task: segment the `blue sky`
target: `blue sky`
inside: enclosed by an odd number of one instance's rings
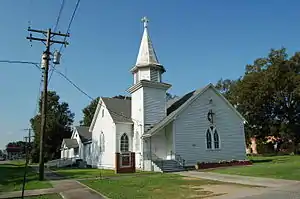
[[[200,0],[179,1],[143,0],[118,1],[106,0],[82,0],[71,28],[69,40],[70,44],[63,52],[62,62],[58,69],[64,73],[91,96],[112,96],[120,94],[126,94],[125,90],[132,84],[132,77],[129,71],[135,62],[142,33],[141,17],[146,16],[150,19],[149,27],[150,35],[160,62],[164,65],[167,71],[164,75],[164,81],[173,85],[169,92],[180,96],[193,89],[201,87],[210,82],[214,83],[221,78],[237,78],[242,75],[246,64],[252,63],[254,59],[266,55],[271,48],[279,48],[284,45],[290,54],[299,50],[300,40],[300,2],[292,0],[281,1],[277,0],[251,0],[246,1],[232,0],[225,1],[221,0],[204,1]],[[31,21],[31,27],[37,29],[46,29],[54,26],[59,9],[61,0],[0,0],[0,60],[22,60],[39,62],[44,48],[43,43],[33,42],[31,47],[29,41],[26,41],[28,21]],[[37,69],[29,65],[0,63],[0,91],[1,95],[0,112],[0,149],[9,141],[22,139],[25,133],[22,129],[29,127],[29,120],[34,114],[39,86],[40,74]],[[55,73],[50,83],[49,88],[57,91],[63,101],[68,102],[72,111],[76,114],[76,125],[82,117],[81,109],[89,103],[89,99],[78,91],[61,77]],[[67,0],[58,29],[64,32],[76,3],[76,0]],[[59,45],[53,45],[52,50],[59,48]]]

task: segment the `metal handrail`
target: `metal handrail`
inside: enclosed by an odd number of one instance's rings
[[[145,154],[148,159],[150,155],[152,162],[155,161],[159,162],[160,163],[162,168],[161,169],[165,168],[164,167],[164,159],[163,159],[159,157],[154,153],[147,152],[146,154],[145,152]]]
[[[173,155],[174,155],[175,159],[174,160],[180,164],[180,165],[184,167],[185,165],[185,160],[180,156],[181,155],[177,153],[173,153],[172,150],[170,154],[172,159]]]

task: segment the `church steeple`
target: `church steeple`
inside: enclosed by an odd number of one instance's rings
[[[143,16],[142,21],[144,25],[144,30],[140,46],[138,56],[136,61],[136,65],[138,66],[147,65],[153,64],[160,65],[157,58],[154,48],[148,33],[148,24],[149,20],[145,17],[144,18]]]
[[[144,30],[142,38],[140,45],[139,51],[136,62],[135,66],[131,69],[131,71],[134,75],[134,84],[135,84],[142,80],[147,80],[153,82],[160,82],[162,81],[161,76],[161,74],[165,72],[165,71],[164,67],[160,64],[158,60],[152,43],[148,32],[148,24],[149,20],[145,17],[143,17],[142,20],[144,26]]]
[[[139,132],[139,135],[141,135],[155,124],[162,120],[167,115],[166,108],[166,92],[172,85],[162,82],[162,75],[165,71],[164,67],[160,64],[155,53],[148,31],[148,23],[149,21],[145,16],[142,20],[144,26],[144,30],[141,42],[140,47],[135,66],[131,70],[134,77],[134,82],[132,86],[127,90],[131,95],[131,116],[134,123],[134,132]]]

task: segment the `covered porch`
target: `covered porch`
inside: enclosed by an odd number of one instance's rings
[[[175,147],[175,137],[174,133],[175,133],[174,129],[173,122],[171,122],[165,126],[158,131],[153,134],[150,135],[146,133],[143,137],[143,141],[144,161],[145,159],[152,160],[175,160],[179,161],[180,157],[176,152]]]

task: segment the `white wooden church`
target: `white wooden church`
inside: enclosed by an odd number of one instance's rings
[[[72,138],[63,140],[61,158],[76,157],[83,159],[92,167],[114,169],[118,167],[127,168],[133,165],[136,169],[158,171],[175,171],[183,169],[183,166],[193,166],[198,162],[217,162],[221,160],[246,160],[246,152],[244,126],[245,119],[218,91],[212,84],[190,92],[178,99],[167,101],[166,92],[172,85],[163,81],[163,75],[166,71],[165,67],[159,62],[148,33],[148,19],[143,17],[144,30],[137,58],[136,63],[130,71],[133,76],[133,85],[127,90],[131,95],[131,99],[120,99],[104,97],[100,98],[99,102],[90,127],[75,127]]]

